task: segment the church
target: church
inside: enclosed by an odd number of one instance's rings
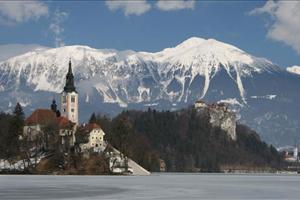
[[[29,117],[25,119],[25,124],[23,134],[27,139],[31,141],[40,137],[43,135],[43,129],[48,126],[54,126],[58,127],[59,131],[59,135],[61,138],[61,143],[63,144],[74,145],[76,141],[75,133],[77,129],[79,123],[78,108],[78,94],[75,87],[74,82],[74,76],[72,70],[72,65],[70,60],[66,77],[66,81],[65,85],[61,94],[61,110],[57,110],[57,105],[55,99],[53,99],[50,109],[36,109]]]
[[[104,136],[105,134],[99,125],[93,124],[79,125],[79,111],[78,93],[75,86],[74,81],[74,76],[72,70],[72,64],[70,59],[68,66],[68,71],[66,75],[66,80],[65,85],[61,93],[60,102],[61,105],[59,110],[54,97],[49,109],[40,108],[35,110],[29,117],[25,119],[25,124],[23,134],[29,141],[39,140],[45,135],[44,130],[49,126],[58,128],[58,133],[60,137],[61,143],[64,148],[68,148],[70,146],[74,146],[76,141],[76,136],[75,134],[77,130],[82,131],[83,129],[88,138],[88,143],[82,144],[83,150],[87,150],[92,149],[95,151],[100,152],[104,150],[105,148]]]

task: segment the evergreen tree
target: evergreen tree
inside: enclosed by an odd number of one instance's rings
[[[9,133],[6,138],[6,143],[7,147],[6,150],[6,154],[7,158],[12,159],[20,153],[20,135],[21,137],[23,133],[24,119],[24,114],[22,106],[18,103],[17,103],[13,112],[13,116],[9,124]]]
[[[93,112],[89,120],[89,123],[96,123],[97,121],[96,114],[94,113]]]
[[[13,112],[14,115],[20,119],[24,120],[24,115],[25,117],[23,109],[19,102],[18,102],[15,107],[14,111]]]

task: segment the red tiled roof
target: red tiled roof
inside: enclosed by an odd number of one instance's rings
[[[57,122],[60,129],[64,129],[69,128],[69,129],[73,127],[74,125],[74,123],[73,123],[65,117],[60,116],[60,117],[57,118]]]
[[[98,124],[94,123],[90,123],[88,124],[84,127],[85,129],[86,130],[90,132],[91,131],[94,129],[101,129],[101,128]]]
[[[28,125],[37,125],[35,124],[45,125],[51,123],[55,123],[57,118],[55,113],[51,110],[45,109],[37,109],[25,120],[25,124]]]
[[[71,129],[73,128],[74,124],[65,117],[57,117],[55,112],[51,111],[53,110],[45,109],[37,109],[25,120],[25,124],[28,125],[38,125],[36,124],[42,125],[53,124],[58,125],[59,128],[62,129],[70,128]]]

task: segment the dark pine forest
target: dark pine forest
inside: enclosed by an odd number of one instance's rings
[[[277,169],[282,165],[282,161],[281,157],[274,147],[262,141],[257,133],[253,131],[245,125],[238,124],[236,129],[237,133],[237,141],[232,141],[225,132],[218,128],[212,127],[209,121],[209,115],[205,113],[200,113],[192,108],[182,110],[173,112],[167,111],[158,111],[150,109],[147,111],[124,111],[116,117],[112,119],[102,115],[91,114],[90,122],[97,122],[106,133],[106,140],[122,152],[137,162],[150,171],[159,171],[160,163],[160,158],[166,163],[166,170],[172,172],[192,172],[196,171],[207,172],[217,172],[226,169],[228,170],[238,168],[248,169],[269,168]]]

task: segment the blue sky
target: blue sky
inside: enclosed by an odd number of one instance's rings
[[[289,2],[282,5],[278,2],[268,1],[251,1],[247,2],[237,1],[174,1],[172,5],[167,2],[149,1],[143,0],[137,5],[132,5],[133,1],[129,2],[113,2],[105,1],[81,2],[63,1],[43,2],[39,1],[27,2],[15,2],[15,4],[31,4],[32,12],[27,14],[23,11],[24,5],[9,5],[10,2],[0,2],[0,44],[38,44],[53,47],[61,45],[70,45],[77,44],[86,45],[96,48],[109,48],[121,50],[130,49],[137,51],[159,51],[167,47],[172,47],[193,36],[216,39],[233,45],[253,55],[267,58],[283,67],[294,65],[300,65],[300,25],[297,25],[299,13],[290,16],[293,10],[299,6],[299,2]],[[23,13],[18,16],[14,13]]]

